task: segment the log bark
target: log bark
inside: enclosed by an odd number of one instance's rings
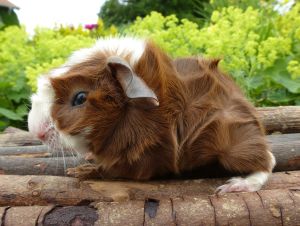
[[[44,145],[36,145],[34,146],[22,146],[4,147],[0,147],[0,156],[16,157],[31,158],[36,158],[55,157],[72,156],[76,156],[79,154],[75,152],[66,152],[55,150],[50,149],[48,146]]]
[[[138,200],[153,199],[168,199],[189,196],[194,197],[205,194],[213,194],[217,187],[225,183],[226,179],[211,179],[154,181],[143,182],[123,181],[108,181],[94,180],[80,181],[75,178],[52,176],[27,176],[5,175],[0,175],[0,206],[20,206],[47,205],[51,204],[68,206],[77,205],[86,205],[95,202],[105,202]],[[300,189],[300,171],[291,171],[287,173],[274,173],[262,190],[286,189],[295,190]]]
[[[263,190],[251,193],[232,193],[221,195],[215,195],[201,194],[192,196],[186,196],[154,199],[150,198],[139,200],[122,201],[116,202],[98,201],[88,204],[76,206],[26,206],[0,207],[0,215],[2,209],[2,226],[19,225],[90,225],[175,225],[210,225],[265,226],[290,226],[299,225],[300,221],[300,189],[285,189]]]
[[[75,167],[86,162],[83,158],[70,157],[46,158],[12,157],[7,156],[3,157],[0,156],[0,174],[23,175],[62,175],[66,176],[66,169]]]
[[[300,107],[298,106],[285,106],[283,107],[265,107],[257,108],[258,112],[263,123],[268,133],[276,132],[288,133],[292,133],[299,132],[300,130]]]
[[[296,170],[300,169],[300,133],[296,133],[298,134],[289,134],[275,135],[271,135],[267,136],[269,144],[270,144],[271,150],[275,157],[277,162],[275,167],[275,171]]]
[[[25,132],[17,132],[0,134],[0,146],[3,147],[24,146],[42,145],[41,141],[35,138],[29,132],[23,131]]]
[[[26,146],[22,147],[0,147],[0,174],[7,174],[30,175],[65,175],[65,170],[87,162],[84,159],[74,154],[74,156],[68,152],[64,153],[64,158],[61,158],[62,154],[61,152],[53,152],[49,151],[43,146]],[[298,134],[293,134],[271,135],[268,136],[268,140],[271,146],[272,151],[276,159],[277,164],[274,170],[275,171],[300,170],[300,133]],[[228,175],[223,171],[209,172],[209,170],[205,170],[206,174],[200,170],[188,176],[199,177],[214,175],[221,176]]]

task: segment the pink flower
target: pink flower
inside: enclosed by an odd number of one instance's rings
[[[83,27],[85,27],[85,29],[92,30],[97,28],[98,26],[98,24],[87,24]]]

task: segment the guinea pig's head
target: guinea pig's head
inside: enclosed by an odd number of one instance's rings
[[[55,148],[73,149],[84,152],[90,151],[91,141],[95,135],[99,139],[105,139],[105,137],[100,138],[102,130],[110,130],[111,125],[117,121],[128,107],[146,109],[157,108],[159,105],[158,98],[154,91],[155,87],[149,87],[143,79],[136,73],[135,68],[143,68],[141,60],[146,48],[147,43],[143,40],[131,38],[112,38],[98,40],[94,46],[90,48],[77,51],[72,55],[64,65],[51,71],[47,74],[40,76],[38,80],[37,92],[31,96],[32,107],[28,119],[28,123],[29,131],[45,143]]]

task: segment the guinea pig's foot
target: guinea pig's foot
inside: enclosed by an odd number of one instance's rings
[[[93,164],[85,164],[78,166],[74,168],[68,168],[66,171],[68,176],[70,176],[78,178],[82,180],[85,179],[92,179],[101,178],[101,175],[97,168],[97,166]]]
[[[227,181],[225,185],[220,186],[216,189],[216,193],[221,194],[232,192],[251,192],[256,191],[260,189],[260,187],[258,188],[257,184],[252,184],[251,181],[248,181],[247,178],[236,177]]]
[[[91,152],[89,152],[85,154],[85,160],[94,160],[95,158],[94,154]]]

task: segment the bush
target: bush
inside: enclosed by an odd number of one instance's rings
[[[190,21],[186,19],[179,20],[175,15],[171,15],[166,17],[157,12],[152,12],[151,14],[142,19],[143,18],[138,17],[134,23],[124,32],[132,35],[146,37],[151,39],[160,46],[166,51],[174,57],[181,56],[195,55],[199,54],[199,50],[200,46],[199,39],[200,31],[197,24]]]
[[[25,72],[25,67],[31,64],[34,58],[34,51],[33,46],[29,45],[30,41],[24,29],[19,29],[21,28],[11,26],[0,32],[0,64],[1,62],[0,72],[0,129],[10,124],[20,126],[20,122],[27,113],[27,109],[26,105],[28,102],[28,97],[30,94],[30,88],[27,84]]]
[[[297,104],[300,105],[300,78],[299,74],[300,44],[299,34],[300,22],[300,5],[298,2],[291,11],[284,15],[280,15],[274,11],[266,9],[262,10],[256,9],[249,7],[245,10],[234,7],[228,7],[218,11],[214,11],[209,22],[201,29],[194,23],[184,19],[179,21],[174,15],[165,17],[158,13],[153,12],[148,16],[143,19],[139,18],[127,29],[126,33],[152,38],[164,49],[170,53],[173,57],[193,55],[201,55],[212,58],[222,58],[221,66],[224,70],[232,75],[245,91],[246,95],[258,106]]]
[[[25,74],[28,80],[28,83],[33,91],[37,90],[36,89],[36,85],[37,77],[42,74],[47,72],[51,69],[59,66],[64,63],[65,59],[75,50],[85,47],[91,46],[95,40],[89,36],[81,35],[71,35],[71,34],[63,36],[59,32],[47,29],[41,29],[36,31],[36,34],[32,40],[32,44],[35,48],[34,49],[34,59],[30,65],[26,66],[25,70]]]

